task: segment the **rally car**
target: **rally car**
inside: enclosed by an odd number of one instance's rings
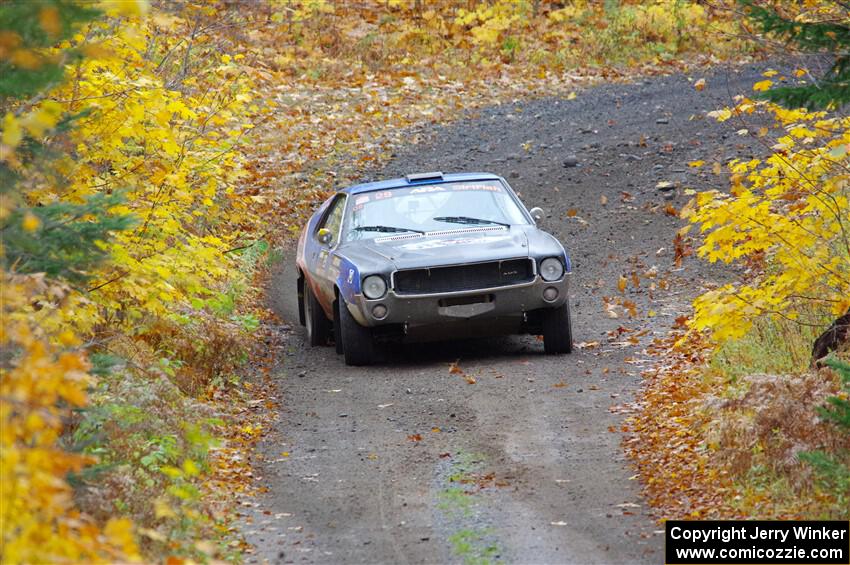
[[[435,172],[352,186],[338,191],[319,208],[304,227],[297,248],[299,316],[312,346],[326,345],[333,341],[348,365],[367,365],[375,360],[375,343],[395,340],[411,342],[524,333],[542,335],[546,354],[571,353],[572,337],[568,294],[571,260],[559,240],[535,226],[544,213],[538,207],[528,211],[503,177],[486,173],[446,174]]]

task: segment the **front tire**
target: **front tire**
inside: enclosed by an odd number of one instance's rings
[[[323,346],[327,344],[331,331],[331,324],[318,301],[314,295],[309,285],[305,282],[303,292],[303,298],[305,317],[305,325],[307,332],[308,341],[311,346]]]
[[[338,320],[344,358],[346,365],[357,366],[371,365],[374,360],[374,343],[371,328],[361,326],[352,316],[344,299],[340,296],[338,310]]]
[[[572,352],[572,341],[571,320],[569,302],[567,301],[562,306],[543,311],[543,330],[544,350],[546,354],[568,354]]]

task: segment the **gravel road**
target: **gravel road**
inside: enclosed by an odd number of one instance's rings
[[[271,287],[270,300],[281,317],[292,325],[277,380],[281,406],[277,428],[263,440],[256,464],[259,484],[269,489],[245,508],[245,536],[257,549],[248,562],[292,563],[643,563],[663,563],[663,537],[640,495],[640,485],[621,450],[619,405],[628,402],[640,384],[640,350],[647,340],[666,331],[711,271],[692,259],[674,269],[673,237],[683,222],[669,213],[688,202],[690,190],[726,185],[727,178],[712,172],[713,163],[759,152],[748,137],[735,134],[745,124],[717,124],[704,113],[729,103],[731,95],[748,91],[764,68],[750,67],[693,75],[691,79],[706,78],[707,86],[699,93],[685,76],[651,79],[628,85],[606,85],[579,92],[575,99],[548,99],[487,108],[447,126],[427,130],[421,143],[405,148],[376,178],[425,171],[489,171],[504,175],[529,207],[539,205],[548,212],[542,226],[562,239],[573,259],[572,301],[577,352],[568,356],[543,356],[543,344],[532,336],[399,347],[387,352],[381,364],[365,368],[346,367],[332,348],[309,348],[297,323],[293,260],[289,252]],[[605,300],[617,297],[634,302],[637,317]],[[624,294],[617,287],[621,275],[629,281]],[[695,160],[705,161],[703,168],[688,167]],[[448,371],[454,361],[464,373]]]

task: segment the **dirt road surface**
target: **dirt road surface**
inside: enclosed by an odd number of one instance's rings
[[[575,99],[550,99],[504,105],[480,111],[452,124],[419,132],[422,141],[404,149],[376,178],[426,171],[488,171],[504,175],[529,207],[541,206],[548,212],[542,226],[562,239],[573,259],[572,299],[576,353],[566,356],[544,356],[542,343],[531,336],[395,347],[375,367],[347,368],[332,347],[310,349],[297,322],[293,256],[289,251],[269,293],[274,308],[292,327],[277,376],[281,408],[276,429],[263,440],[256,464],[258,482],[269,490],[244,508],[246,537],[257,549],[247,562],[295,563],[663,563],[663,536],[640,495],[640,484],[622,453],[618,406],[629,401],[640,384],[640,350],[654,336],[663,335],[710,272],[691,258],[675,270],[673,238],[682,221],[671,214],[688,202],[690,190],[726,186],[726,174],[714,175],[712,165],[759,152],[757,145],[734,133],[746,124],[718,124],[704,114],[729,103],[733,94],[750,91],[763,66],[692,75],[691,80],[706,77],[707,86],[699,93],[687,77],[677,76],[582,90]],[[606,307],[606,297],[634,301],[636,318],[619,306]],[[621,275],[630,280],[624,294],[617,287]],[[626,340],[646,329],[637,347]],[[698,169],[687,164],[698,159],[707,163]],[[640,278],[638,289],[630,279],[633,271]],[[454,361],[464,373],[448,371]]]

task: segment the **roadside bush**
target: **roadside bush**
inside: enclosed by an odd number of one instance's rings
[[[230,253],[251,223],[250,199],[241,200],[235,188],[244,171],[238,153],[241,136],[250,129],[250,79],[239,67],[240,53],[226,54],[233,42],[210,30],[239,14],[223,5],[162,5],[152,18],[144,18],[145,2],[90,3],[57,0],[30,2],[20,0],[0,5],[0,217],[3,296],[0,369],[0,507],[2,562],[123,562],[137,559],[182,556],[197,560],[227,553],[206,540],[224,538],[201,493],[213,432],[222,426],[210,407],[197,401],[213,387],[230,388],[239,364],[245,360],[247,336],[259,322],[243,309],[244,263]]]
[[[689,410],[688,421],[699,422],[693,453],[699,453],[704,466],[726,482],[713,493],[725,499],[710,513],[763,518],[847,518],[850,435],[846,364],[831,360],[831,368],[816,369],[823,350],[847,350],[846,331],[837,325],[850,314],[850,120],[835,109],[848,98],[847,79],[850,69],[845,49],[850,42],[846,7],[824,3],[793,6],[793,11],[779,13],[761,3],[744,0],[740,3],[761,30],[811,52],[833,51],[832,67],[815,83],[807,68],[785,73],[770,69],[753,87],[753,96],[737,96],[735,106],[709,113],[720,122],[733,122],[738,134],[762,139],[768,156],[730,162],[730,189],[702,192],[681,212],[700,232],[699,257],[741,267],[737,280],[705,292],[695,300],[689,334],[678,340],[679,349],[695,348],[710,364],[704,368],[698,363],[664,376],[667,387],[685,372],[698,372],[701,385]],[[753,126],[752,116],[772,118],[773,128]],[[645,427],[646,415],[635,419]],[[830,325],[834,331],[818,337]],[[649,398],[662,394],[652,390]]]

